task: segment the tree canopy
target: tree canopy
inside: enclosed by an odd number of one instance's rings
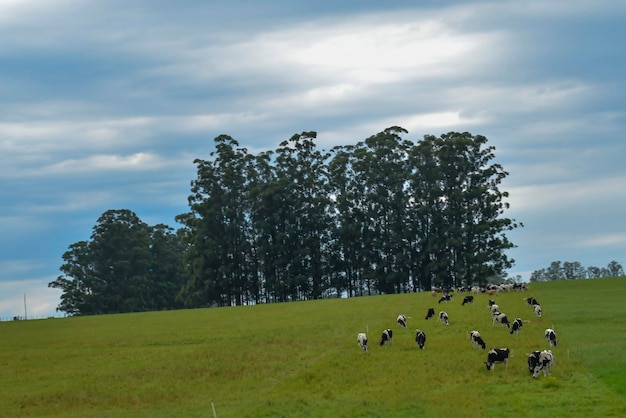
[[[435,285],[447,287],[486,283],[491,276],[503,277],[514,262],[505,252],[514,246],[505,233],[523,225],[505,216],[508,193],[499,189],[508,173],[495,161],[495,150],[483,136],[451,131],[438,137],[429,135],[415,142],[403,138],[408,132],[400,127],[391,127],[356,144],[339,146],[327,151],[316,148],[317,132],[302,132],[279,144],[277,150],[251,154],[228,134],[215,137],[215,149],[207,159],[196,159],[197,177],[190,182],[189,211],[175,217],[181,228],[176,231],[166,225],[148,226],[129,210],[106,211],[94,228],[91,240],[72,244],[63,257],[62,274],[50,286],[64,290],[59,310],[72,314],[87,314],[190,307],[237,305],[383,293],[409,292],[429,289]]]

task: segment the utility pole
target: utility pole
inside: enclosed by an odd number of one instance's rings
[[[26,321],[27,317],[27,310],[26,299],[26,295],[24,292],[24,318]]]

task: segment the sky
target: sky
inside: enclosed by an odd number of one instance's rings
[[[612,261],[626,263],[626,68],[626,3],[609,0],[361,1],[137,0],[0,0],[0,321],[23,315],[36,319],[64,314],[56,311],[61,292],[46,286],[60,274],[63,253],[75,242],[88,239],[100,215],[110,209],[129,209],[150,225],[164,223],[178,229],[174,216],[188,211],[187,199],[196,171],[193,159],[208,159],[216,136],[227,133],[252,153],[272,150],[295,133],[316,131],[319,150],[356,143],[393,125],[409,130],[405,138],[417,141],[425,136],[457,131],[486,136],[499,162],[509,174],[499,189],[509,192],[510,208],[503,215],[525,224],[507,235],[518,246],[507,253],[517,262],[507,273],[527,281],[533,271],[548,267],[552,261],[578,261],[585,267],[605,267]]]

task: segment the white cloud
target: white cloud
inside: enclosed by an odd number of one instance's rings
[[[82,159],[69,159],[53,165],[43,171],[47,173],[57,173],[62,172],[65,174],[74,174],[94,171],[137,170],[153,170],[161,167],[167,163],[154,154],[145,152],[140,152],[125,156],[115,155],[92,155]]]
[[[509,188],[510,196],[508,200],[515,211],[524,213],[534,211],[540,211],[546,213],[569,211],[569,208],[599,204],[606,204],[615,200],[626,200],[626,197],[622,191],[626,180],[625,176],[600,179],[595,178],[584,181],[551,183],[547,184],[533,184],[526,186]]]
[[[618,245],[626,246],[626,233],[610,233],[608,234],[601,234],[595,235],[587,239],[579,244],[580,246],[585,247],[598,247]]]

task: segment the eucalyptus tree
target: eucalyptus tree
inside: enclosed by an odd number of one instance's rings
[[[276,243],[279,249],[279,268],[282,278],[281,288],[283,293],[282,297],[288,296],[292,300],[307,298],[319,298],[328,287],[324,266],[325,262],[325,249],[330,224],[328,208],[329,209],[328,183],[325,162],[329,155],[317,149],[314,141],[317,135],[315,132],[305,132],[291,136],[289,140],[281,142],[276,152],[275,166],[276,184],[280,190],[281,199],[275,209],[280,213],[281,230]]]
[[[442,217],[434,256],[437,260],[439,279],[445,287],[484,281],[489,276],[500,275],[515,262],[506,255],[506,250],[514,247],[505,233],[522,225],[502,215],[509,206],[506,200],[508,193],[499,189],[503,180],[508,174],[500,164],[491,162],[495,157],[493,146],[486,146],[487,138],[480,135],[474,136],[466,132],[462,133],[451,132],[438,137],[425,137],[423,141],[433,141],[433,146],[440,170],[440,180],[437,186],[441,194],[438,198],[439,203],[437,207]]]
[[[358,143],[355,148],[355,163],[356,181],[361,187],[361,193],[364,199],[361,204],[364,217],[364,243],[371,276],[376,284],[377,290],[386,293],[395,293],[407,290],[408,278],[407,257],[405,244],[406,216],[408,201],[406,190],[407,170],[406,166],[408,145],[400,136],[408,132],[401,127],[390,127],[379,133],[368,138],[362,143]]]
[[[248,159],[247,173],[250,183],[249,191],[251,234],[251,255],[254,268],[254,286],[258,301],[277,302],[286,300],[286,295],[282,288],[283,277],[282,270],[282,248],[279,244],[279,239],[283,239],[283,207],[282,203],[284,190],[278,181],[272,161],[273,152],[266,151]]]
[[[155,310],[174,309],[184,307],[176,298],[185,280],[184,266],[183,262],[184,244],[182,240],[182,235],[166,224],[158,224],[150,228],[150,263],[148,269],[149,280],[147,290],[148,309]]]
[[[329,186],[329,193],[331,197],[332,223],[330,227],[330,237],[328,249],[328,255],[331,285],[339,295],[345,291],[350,296],[363,295],[365,290],[362,280],[363,268],[363,240],[362,234],[364,223],[360,201],[364,199],[357,184],[354,168],[354,146],[336,146],[331,151],[332,156],[328,164]]]
[[[424,290],[429,290],[433,284],[438,282],[438,278],[443,276],[446,268],[446,262],[443,256],[444,250],[441,239],[445,225],[443,213],[445,202],[442,183],[443,175],[437,155],[434,136],[426,136],[411,147],[408,154],[408,187],[407,244],[410,254],[411,284],[413,291]]]
[[[187,281],[182,287],[180,296],[187,306],[204,306],[214,304],[219,306],[243,304],[247,297],[249,256],[249,223],[247,213],[247,185],[245,175],[247,156],[247,149],[239,147],[238,142],[228,135],[220,135],[214,139],[216,150],[210,153],[211,160],[196,159],[197,177],[191,184],[191,194],[188,198],[190,212],[178,215],[176,219],[188,229],[186,235],[189,239],[186,250],[185,263],[187,267]]]

